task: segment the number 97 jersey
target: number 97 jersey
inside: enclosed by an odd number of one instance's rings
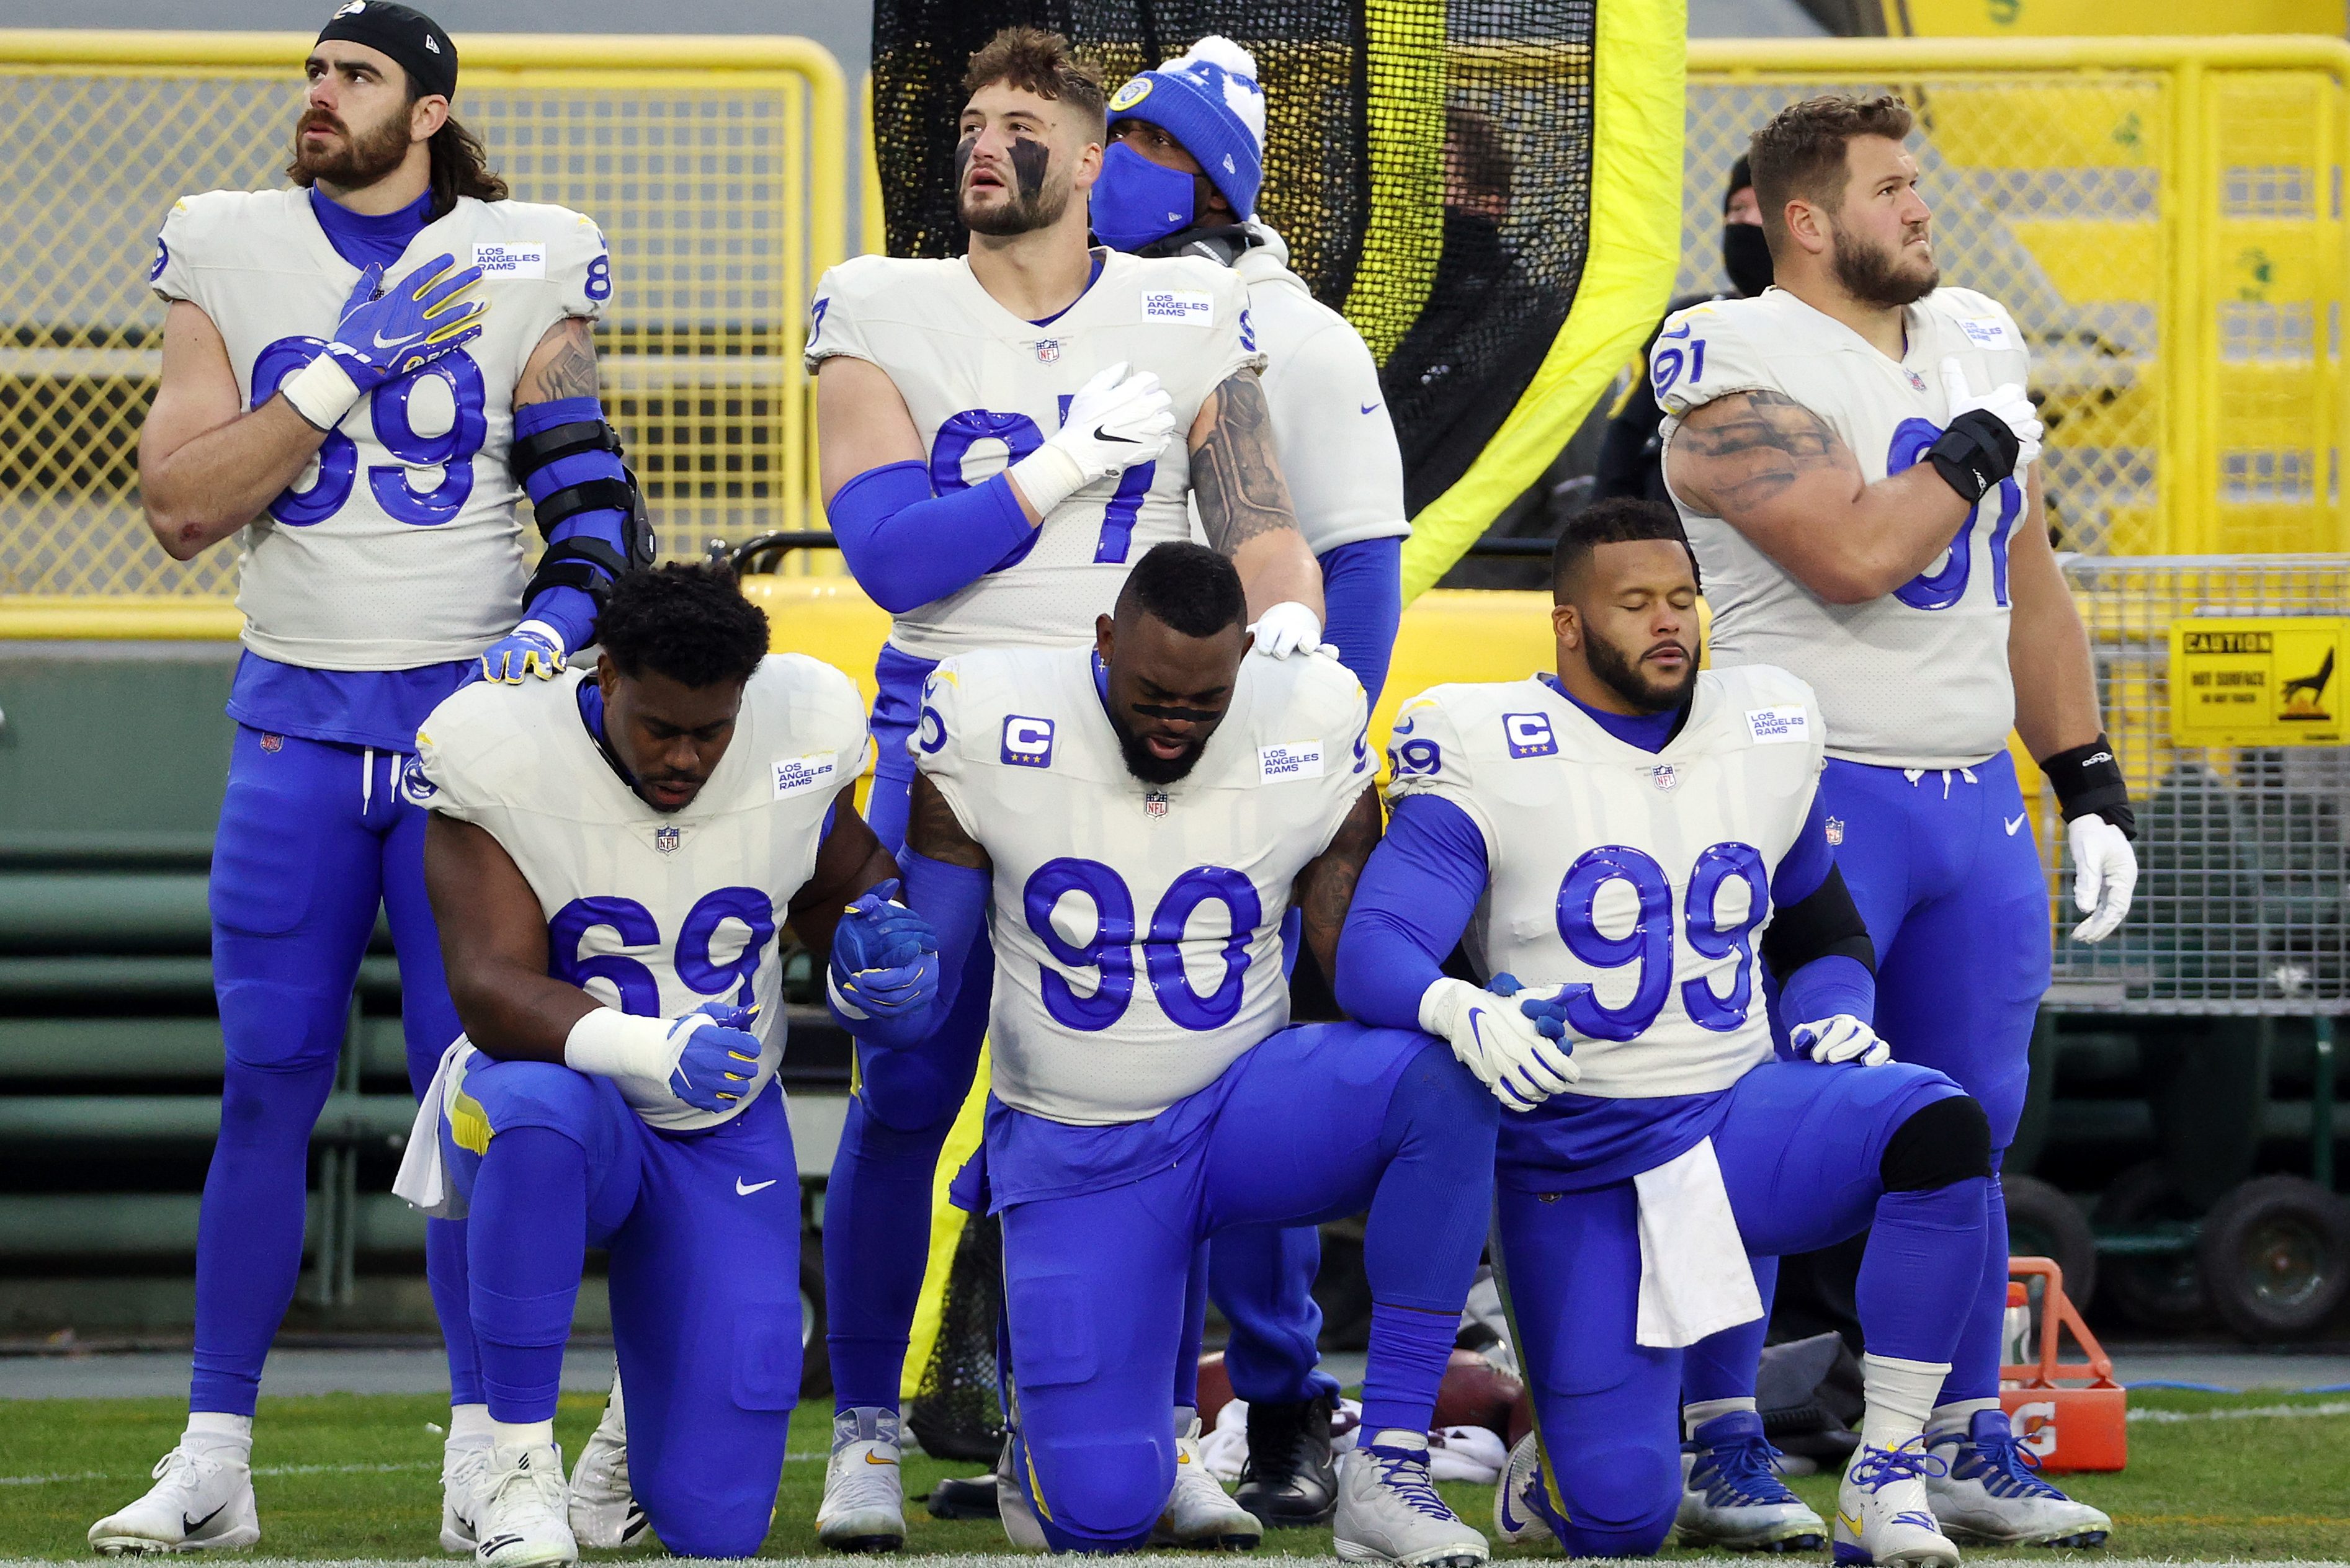
[[[1780,669],[1754,666],[1700,672],[1688,721],[1662,751],[1652,753],[1615,738],[1544,680],[1437,687],[1400,706],[1392,730],[1390,801],[1431,794],[1460,807],[1484,838],[1489,883],[1464,940],[1481,974],[1510,973],[1528,987],[1565,984],[1581,1095],[1635,1099],[1721,1091],[1773,1054],[1758,967],[1760,939],[1772,915],[1771,879],[1806,823],[1822,767],[1822,720],[1809,687]]]
[[[2022,472],[1997,484],[1958,527],[1943,555],[1888,596],[1845,607],[1820,600],[1729,524],[1673,495],[1699,561],[1713,618],[1710,637],[1714,665],[1775,664],[1794,671],[1817,689],[1835,758],[1877,765],[1940,769],[1979,763],[2004,747],[2014,712],[2008,650],[2010,544],[2026,512]],[[1695,306],[1667,319],[1649,358],[1649,374],[1661,409],[1668,477],[1682,420],[1694,409],[1734,392],[1769,392],[1794,401],[1831,427],[1871,483],[1915,466],[1950,420],[1941,366],[1955,358],[1977,395],[2006,383],[2028,385],[2030,367],[2023,338],[2002,306],[1975,291],[1942,287],[1905,309],[1906,357],[1897,361],[1784,290]]]

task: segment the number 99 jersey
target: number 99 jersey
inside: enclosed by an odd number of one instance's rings
[[[1659,753],[1619,741],[1544,680],[1439,686],[1399,707],[1391,736],[1389,800],[1427,794],[1458,805],[1484,839],[1489,884],[1463,940],[1481,974],[1510,973],[1527,986],[1567,984],[1580,1095],[1618,1099],[1693,1095],[1722,1090],[1773,1054],[1758,968],[1760,938],[1772,915],[1772,876],[1804,828],[1823,765],[1822,721],[1810,688],[1782,669],[1753,666],[1701,671],[1687,722]]]
[[[1214,1082],[1234,1060],[1288,1023],[1288,996],[1279,933],[1296,877],[1330,842],[1376,774],[1363,743],[1367,718],[1360,682],[1332,658],[1243,659],[1229,710],[1186,778],[1155,788],[1129,774],[1098,691],[1091,649],[988,650],[946,659],[929,678],[912,745],[916,763],[993,861],[990,929],[997,965],[990,1026],[993,1094],[1013,1108],[1071,1125],[1112,1125],[1145,1120]]]
[[[677,1018],[711,1001],[762,1007],[754,1029],[764,1044],[757,1078],[729,1112],[715,1115],[677,1101],[662,1081],[615,1079],[624,1096],[651,1126],[675,1130],[716,1125],[752,1103],[780,1059],[785,1036],[777,937],[789,902],[812,874],[825,824],[837,797],[863,770],[868,740],[857,686],[834,668],[800,655],[771,654],[747,682],[732,742],[702,792],[680,812],[660,813],[634,793],[599,747],[580,700],[594,681],[585,670],[517,688],[477,683],[451,695],[421,725],[401,789],[412,803],[489,831],[527,880],[547,919],[548,973],[632,1015]]]
[[[1936,562],[1889,595],[1861,605],[1834,606],[1815,597],[1730,524],[1673,497],[1699,560],[1713,618],[1710,637],[1714,665],[1773,664],[1796,671],[1817,688],[1835,758],[1879,765],[1939,769],[1979,763],[2004,747],[2014,712],[2008,650],[2010,542],[2026,510],[2022,472],[1988,493]],[[1661,409],[1666,474],[1681,421],[1691,410],[1732,392],[1767,390],[1783,394],[1834,429],[1871,483],[1915,465],[1950,418],[1940,366],[1955,357],[1976,393],[2030,379],[2024,340],[2002,306],[1970,289],[1940,288],[1906,309],[1907,356],[1898,362],[1784,290],[1698,305],[1668,318],[1649,356],[1649,374]]]
[[[442,254],[485,274],[466,297],[488,303],[481,336],[426,368],[363,396],[328,436],[314,463],[240,535],[244,643],[266,658],[308,669],[394,670],[473,657],[516,624],[527,572],[515,509],[523,493],[509,471],[514,389],[545,332],[565,317],[598,318],[612,290],[604,237],[588,218],[559,206],[460,198],[452,212],[424,227],[382,275],[387,288]],[[195,303],[221,333],[246,408],[259,407],[331,342],[361,270],[338,254],[315,218],[308,190],[219,192],[184,197],[165,219],[148,281],[162,299]]]
[[[982,648],[1089,646],[1097,615],[1108,613],[1131,564],[1156,543],[1193,539],[1186,434],[1207,396],[1233,373],[1264,366],[1247,321],[1247,286],[1231,270],[1197,258],[1145,259],[1097,248],[1102,269],[1083,296],[1045,325],[1014,317],[973,277],[965,261],[859,256],[829,269],[816,287],[805,354],[810,374],[836,355],[862,358],[884,369],[903,399],[924,445],[933,492],[943,495],[985,483],[1060,430],[1072,397],[1100,371],[1121,362],[1156,374],[1171,399],[1176,434],[1159,458],[1081,489],[1053,509],[1023,544],[974,583],[895,618],[889,642],[902,652],[931,660]]]

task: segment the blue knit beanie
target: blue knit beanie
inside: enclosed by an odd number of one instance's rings
[[[1240,220],[1253,217],[1263,176],[1265,102],[1253,59],[1246,50],[1222,36],[1209,35],[1180,57],[1128,81],[1107,101],[1108,120],[1136,119],[1160,127],[1180,142]]]

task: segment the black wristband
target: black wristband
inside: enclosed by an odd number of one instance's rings
[[[2005,421],[1983,409],[1960,413],[1925,453],[1939,474],[1970,506],[1980,502],[1986,492],[2012,474],[2021,451],[2020,440]]]
[[[2129,803],[2127,786],[2106,734],[2101,733],[2094,742],[2072,748],[2041,760],[2038,764],[2058,794],[2062,817],[2068,822],[2085,815],[2095,814],[2120,829],[2128,837],[2135,839],[2135,815]]]

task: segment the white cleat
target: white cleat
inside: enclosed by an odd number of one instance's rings
[[[578,1547],[566,1517],[566,1487],[562,1456],[558,1446],[546,1444],[493,1451],[483,1482],[480,1508],[475,1519],[475,1559],[484,1568],[550,1568],[577,1562]]]
[[[439,1542],[445,1552],[472,1553],[478,1541],[475,1527],[493,1445],[486,1438],[463,1442],[451,1441],[445,1444],[442,1477],[443,1503]]]
[[[249,1547],[260,1538],[248,1458],[237,1445],[191,1444],[184,1439],[159,1461],[151,1472],[156,1484],[135,1503],[96,1522],[88,1532],[88,1543],[102,1555],[142,1554]]]
[[[566,1516],[577,1545],[600,1549],[615,1549],[634,1542],[647,1530],[647,1516],[632,1493],[628,1460],[624,1406],[619,1384],[616,1380],[602,1417],[574,1465],[566,1495]]]
[[[1777,1452],[1764,1436],[1760,1417],[1752,1412],[1733,1411],[1700,1425],[1692,1436],[1697,1448],[1675,1522],[1683,1545],[1775,1552],[1816,1551],[1826,1541],[1826,1524],[1794,1494],[1776,1471]]]
[[[1947,1473],[1929,1476],[1926,1484],[1933,1512],[1944,1532],[1956,1539],[1998,1545],[2029,1544],[2059,1547],[2094,1547],[2106,1542],[2112,1521],[2099,1510],[2071,1498],[2037,1475],[2038,1461],[2013,1435],[2008,1416],[2002,1410],[1975,1412],[1967,1428],[1951,1428],[1929,1433],[1929,1451],[1943,1462]]]
[[[1050,1551],[1050,1546],[1021,1488],[1013,1477],[1014,1451],[1012,1439],[1007,1437],[996,1464],[995,1478],[999,1518],[1010,1543],[1024,1550]]]
[[[1515,1545],[1538,1543],[1554,1537],[1539,1500],[1543,1486],[1539,1438],[1530,1430],[1511,1450],[1495,1491],[1494,1532],[1504,1543]]]
[[[816,1521],[820,1542],[831,1550],[856,1552],[897,1552],[906,1539],[899,1413],[879,1407],[858,1407],[835,1416],[833,1447]]]
[[[1939,1529],[1928,1501],[1925,1474],[1940,1469],[1940,1461],[1925,1453],[1922,1436],[1891,1450],[1864,1445],[1858,1449],[1841,1483],[1834,1537],[1834,1562],[1841,1568],[1858,1568],[1866,1564],[1899,1565],[1903,1568],[1958,1568],[1959,1550]]]
[[[1405,1568],[1474,1568],[1487,1560],[1491,1547],[1482,1534],[1459,1519],[1438,1493],[1429,1477],[1427,1441],[1422,1434],[1389,1428],[1339,1457],[1337,1500],[1333,1520],[1335,1552],[1344,1561],[1394,1563]]]
[[[1206,1469],[1201,1458],[1200,1423],[1195,1417],[1177,1440],[1177,1468],[1165,1511],[1152,1532],[1151,1544],[1180,1546],[1200,1551],[1250,1551],[1262,1541],[1263,1525],[1256,1517],[1242,1508]]]

